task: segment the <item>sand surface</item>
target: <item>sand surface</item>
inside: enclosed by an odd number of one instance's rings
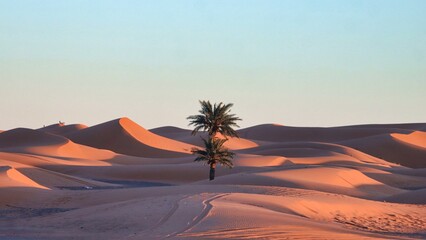
[[[190,130],[173,127],[164,127],[148,130],[127,118],[121,118],[89,127],[82,124],[55,124],[38,129],[19,128],[0,131],[0,239],[22,240],[37,239],[333,239],[426,239],[426,124],[382,124],[323,128],[291,127],[273,124],[266,124],[239,130],[240,138],[231,138],[226,146],[236,152],[233,169],[218,167],[215,181],[208,181],[208,166],[194,162],[189,150],[202,144],[200,136],[191,136]]]

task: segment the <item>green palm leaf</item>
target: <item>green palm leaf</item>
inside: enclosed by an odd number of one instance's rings
[[[191,134],[194,135],[199,131],[207,131],[210,136],[213,137],[218,133],[222,134],[225,138],[230,137],[238,137],[237,132],[233,129],[239,125],[235,122],[243,120],[233,114],[231,115],[230,110],[233,105],[232,103],[226,104],[221,103],[212,105],[210,101],[206,101],[202,100],[204,101],[199,101],[201,106],[200,114],[196,115],[192,115],[187,118],[190,122],[189,126],[193,125],[195,127]]]
[[[235,154],[235,153],[231,152],[226,148],[222,145],[226,142],[226,139],[210,138],[206,139],[202,138],[204,145],[205,149],[193,148],[192,152],[196,157],[195,161],[204,161],[207,165],[215,164],[219,164],[228,167],[233,168],[232,160]]]

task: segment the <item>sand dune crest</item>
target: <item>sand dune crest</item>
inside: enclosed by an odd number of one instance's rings
[[[83,129],[87,128],[87,126],[82,124],[75,124],[67,125],[57,124],[53,124],[39,129],[38,130],[54,134],[59,135],[66,136],[73,133]]]
[[[413,135],[391,134],[385,134],[340,142],[340,144],[354,148],[358,150],[379,158],[413,168],[426,168],[426,148],[420,147],[423,146],[422,140],[425,136],[421,132]]]
[[[0,166],[0,188],[3,187],[31,187],[43,189],[50,189],[35,182],[15,169],[9,166]]]
[[[66,158],[76,158],[98,160],[104,160],[112,158],[117,155],[110,151],[102,150],[82,145],[77,144],[64,137],[37,130],[18,128],[6,132],[0,133],[0,151],[25,153],[46,156]]]
[[[11,148],[31,146],[38,146],[57,145],[61,145],[66,144],[69,140],[61,136],[54,135],[47,133],[41,131],[23,128],[17,128],[11,130],[0,133],[0,148]]]
[[[127,118],[120,118],[75,132],[74,134],[69,135],[70,139],[77,143],[86,145],[98,148],[111,150],[115,152],[134,156],[149,157],[179,157],[186,156],[194,146],[154,134]]]
[[[426,149],[426,132],[420,131],[416,131],[409,134],[391,134],[392,137],[404,143],[411,144],[411,145]]]

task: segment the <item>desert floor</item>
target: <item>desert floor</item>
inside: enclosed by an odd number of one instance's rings
[[[147,130],[126,117],[89,127],[80,124],[68,125],[52,125],[39,129],[11,129],[0,133],[0,239],[167,239],[421,239],[426,239],[426,124],[363,125],[328,128],[291,127],[269,124],[261,125],[239,130],[240,138],[232,138],[227,143],[227,147],[237,153],[233,169],[218,167],[215,180],[208,181],[208,166],[195,162],[189,150],[201,144],[200,136],[191,136],[191,130],[169,127]]]

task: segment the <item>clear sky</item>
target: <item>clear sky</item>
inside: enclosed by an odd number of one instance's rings
[[[295,126],[330,126],[369,123],[426,122],[426,0],[401,0],[305,1],[299,0],[217,1],[158,1],[108,1],[80,0],[58,1],[0,0],[0,129],[4,130],[16,127],[36,128],[59,121],[92,125],[126,115],[146,128],[170,125],[187,128],[186,116],[197,113],[199,99],[234,103],[233,112],[243,118],[242,127],[266,123],[276,123]]]

